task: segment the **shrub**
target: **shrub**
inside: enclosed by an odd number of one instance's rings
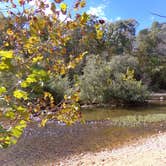
[[[108,88],[105,92],[105,101],[107,101],[107,102],[113,99],[119,102],[134,104],[139,103],[144,103],[148,97],[149,93],[148,94],[147,87],[144,85],[143,85],[141,81],[139,81],[135,80],[132,76],[130,78],[127,76],[121,73],[119,73],[118,75],[117,73],[115,80],[112,81],[112,82]],[[126,78],[128,79],[125,79]]]
[[[152,89],[157,91],[161,89],[166,90],[166,67],[160,67],[162,68],[157,68],[157,70],[153,71],[151,75],[151,81],[150,85],[152,88]]]
[[[105,103],[110,102],[113,100],[120,101],[126,103],[143,103],[147,99],[148,95],[147,87],[143,85],[141,81],[137,81],[135,78],[135,73],[133,69],[139,71],[139,65],[137,59],[133,57],[129,56],[117,56],[112,58],[111,62],[107,62],[98,55],[92,55],[87,57],[87,61],[86,65],[84,69],[84,74],[80,77],[81,97],[81,101],[84,103]]]
[[[130,55],[125,55],[121,56],[120,55],[116,56],[113,56],[110,62],[110,67],[112,71],[113,74],[118,73],[125,73],[127,70],[127,68],[133,69],[135,72],[135,77],[136,79],[140,79],[141,72],[139,64],[138,58],[135,57]]]
[[[84,68],[83,73],[84,73],[80,78],[81,96],[81,101],[85,103],[99,103],[103,102],[104,92],[108,85],[110,78],[110,68],[107,62],[103,60],[102,59],[99,55],[89,55],[91,56],[87,56],[87,60],[86,65]]]

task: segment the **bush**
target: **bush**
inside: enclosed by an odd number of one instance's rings
[[[89,57],[88,55],[86,61],[87,59],[86,65],[84,68],[83,73],[84,73],[80,78],[81,97],[81,101],[84,103],[99,103],[103,102],[104,92],[106,89],[108,85],[110,78],[110,68],[107,62],[102,59],[99,55],[90,55]]]
[[[135,75],[136,75],[133,69],[137,70],[137,74],[140,71],[138,65],[139,67],[139,64],[137,58],[129,56],[117,56],[112,58],[111,62],[107,62],[98,55],[92,55],[87,57],[87,61],[86,65],[84,69],[84,74],[80,77],[81,95],[81,101],[84,103],[107,103],[115,100],[119,102],[119,101],[125,103],[143,103],[147,99],[148,95],[147,87],[143,85],[141,81],[137,81],[137,79],[135,79]]]
[[[163,68],[158,68],[157,70],[153,71],[153,73],[151,75],[151,81],[150,85],[152,88],[152,90],[157,91],[161,89],[164,90],[166,90],[166,67],[161,67]]]
[[[115,100],[119,102],[126,103],[135,104],[140,103],[144,103],[148,97],[149,93],[147,90],[147,87],[144,85],[143,85],[141,81],[138,81],[133,78],[124,79],[124,74],[120,73],[116,75],[116,79],[112,81],[112,82],[109,87],[105,92],[105,101]]]
[[[121,55],[123,56],[117,55],[119,56],[113,56],[110,62],[110,67],[112,71],[113,74],[118,73],[124,73],[126,72],[128,68],[133,69],[135,72],[135,77],[138,81],[139,80],[141,75],[141,71],[139,63],[138,58],[135,57],[130,55]]]

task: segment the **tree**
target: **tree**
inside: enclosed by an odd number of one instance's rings
[[[139,59],[144,75],[143,77],[145,78],[144,81],[145,82],[151,86],[149,87],[155,87],[151,89],[154,90],[154,89],[158,90],[157,86],[158,87],[166,88],[164,87],[166,86],[160,86],[161,82],[163,84],[165,81],[165,79],[162,74],[165,69],[165,60],[166,55],[165,53],[166,33],[166,25],[165,23],[153,22],[151,28],[140,31],[138,36],[137,37],[137,41],[138,49],[136,53]],[[160,72],[161,70],[161,74],[159,74]]]
[[[104,29],[104,35],[105,44],[108,51],[109,49],[110,54],[117,55],[127,54],[131,54],[133,50],[134,46],[135,39],[136,27],[138,24],[139,23],[135,20],[133,19],[130,19],[126,20],[122,20],[112,23],[107,24],[105,28]]]
[[[78,120],[80,116],[78,101],[79,99],[79,88],[76,83],[73,89],[71,95],[64,95],[64,99],[59,102],[56,101],[51,93],[44,88],[50,79],[66,75],[70,69],[74,68],[82,59],[87,52],[80,53],[79,55],[68,55],[66,48],[66,44],[71,40],[72,32],[79,28],[80,30],[84,29],[89,16],[85,12],[81,15],[76,14],[72,17],[68,6],[60,0],[55,0],[48,4],[46,1],[40,0],[36,0],[32,7],[31,4],[31,0],[22,0],[16,1],[10,0],[0,0],[1,6],[7,6],[6,11],[4,10],[4,14],[12,18],[11,24],[12,28],[9,27],[6,32],[7,36],[3,47],[0,52],[0,73],[4,75],[11,74],[15,80],[9,88],[3,80],[0,84],[0,95],[3,100],[4,105],[1,108],[0,113],[1,117],[0,130],[0,147],[6,147],[11,144],[16,143],[26,125],[31,121],[33,116],[37,116],[41,118],[41,126],[44,126],[49,119],[57,119],[66,123],[71,124]],[[85,0],[78,0],[74,5],[75,10],[79,9],[85,6]],[[3,48],[10,43],[13,48],[12,50],[4,51]],[[99,26],[96,30],[97,34],[101,33]],[[65,16],[64,20],[59,19],[61,15]],[[7,121],[3,121],[4,117],[9,119]],[[65,60],[67,56],[68,61]]]

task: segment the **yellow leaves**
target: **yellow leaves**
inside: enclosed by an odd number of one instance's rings
[[[10,68],[9,65],[2,61],[0,64],[0,70],[8,70]]]
[[[31,36],[28,41],[30,44],[33,44],[40,41],[40,39],[39,38],[35,36]]]
[[[32,74],[29,74],[26,79],[22,82],[21,83],[21,87],[25,88],[29,86],[33,83],[35,83],[44,79],[45,79],[45,78],[47,75],[46,71],[42,70],[43,69],[39,70],[35,69],[32,71]]]
[[[63,3],[60,4],[61,12],[64,14],[66,14],[67,10],[67,4]]]
[[[98,40],[102,39],[103,35],[103,31],[101,29],[100,25],[98,24],[95,25],[96,31],[96,36]]]
[[[50,101],[50,104],[53,104],[54,102],[54,98],[51,93],[47,92],[44,92],[44,99],[46,100],[48,97]]]
[[[88,14],[84,12],[81,17],[81,24],[85,24],[88,20],[89,19],[89,15]]]
[[[0,95],[3,95],[4,100],[13,108],[7,112],[7,116],[11,118],[11,122],[15,124],[22,119],[29,121],[31,113],[35,113],[43,119],[41,125],[44,126],[54,111],[60,112],[62,107],[62,117],[59,113],[59,119],[71,124],[77,120],[79,115],[77,111],[79,107],[77,103],[79,99],[79,94],[75,93],[69,96],[62,105],[56,105],[53,96],[49,93],[44,91],[43,85],[47,82],[47,78],[53,75],[57,76],[64,75],[72,68],[73,69],[83,58],[85,54],[75,55],[71,58],[66,56],[71,53],[66,51],[67,45],[73,39],[72,32],[76,29],[83,29],[86,23],[89,18],[88,14],[84,13],[77,18],[64,21],[65,22],[60,21],[58,17],[61,12],[66,15],[66,17],[70,16],[70,11],[69,13],[67,4],[62,2],[64,0],[52,0],[49,6],[43,1],[38,0],[38,10],[29,9],[25,4],[25,8],[22,14],[26,16],[27,19],[21,19],[19,15],[11,20],[12,25],[26,25],[22,29],[17,26],[13,29],[11,28],[7,29],[7,37],[4,42],[4,46],[15,46],[13,51],[0,51],[0,68],[1,72],[11,71],[15,80],[8,80],[13,81],[12,86],[6,89],[7,86],[2,84],[0,88]],[[26,126],[23,120],[15,127],[11,131],[15,138],[11,138],[10,132],[5,140],[8,144],[15,143],[17,138],[21,135],[22,131],[21,129]],[[78,0],[78,8],[84,7],[86,2],[85,0]],[[48,15],[44,12],[46,8],[52,10],[53,14]],[[20,5],[24,4],[25,0],[20,0]],[[60,6],[60,11],[55,7]],[[14,16],[16,9],[12,11]],[[12,4],[12,1],[8,2]]]
[[[62,75],[66,74],[67,68],[64,64],[64,62],[60,60],[56,61],[58,62],[53,66],[54,71],[59,74]]]
[[[34,75],[32,74],[33,75],[29,75],[26,80],[27,83],[32,83],[37,82],[37,81]]]
[[[103,35],[103,31],[99,30],[95,31],[97,32],[97,39],[100,39],[98,40],[102,39]]]
[[[80,98],[80,96],[79,89],[76,89],[75,92],[74,92],[70,95],[64,95],[64,101],[61,106],[62,107],[60,111],[59,111],[57,115],[57,119],[61,121],[66,123],[66,124],[70,125],[74,123],[79,120],[80,116],[80,107],[78,103],[78,102]],[[78,86],[76,85],[75,85],[76,87]]]
[[[68,69],[74,69],[76,65],[74,62],[69,62]]]
[[[102,39],[103,38],[103,34],[102,27],[100,24],[96,24],[95,26],[96,32],[96,36],[98,40]]]
[[[7,33],[10,37],[11,36],[15,33],[10,29],[11,28],[7,29]]]
[[[74,102],[78,102],[80,99],[78,91],[77,93],[74,93],[71,98],[71,100],[76,101]]]
[[[129,80],[134,80],[134,70],[130,70],[128,67],[127,70],[126,74],[123,74],[122,76],[124,81]]]
[[[67,100],[73,101],[74,102],[78,102],[80,98],[79,94],[80,96],[79,92],[77,92],[73,93],[74,94],[67,96],[69,95],[64,95],[64,99]]]
[[[0,95],[1,95],[6,92],[7,92],[7,89],[3,86],[1,87],[0,88]]]
[[[33,72],[32,72],[36,77],[40,76],[38,77],[46,77],[47,76],[47,72],[45,70],[41,69],[33,69]]]
[[[29,54],[30,53],[36,52],[35,51],[37,48],[38,43],[40,42],[40,38],[35,36],[31,36],[26,42],[24,45],[24,48],[28,50]]]
[[[38,82],[36,81],[38,80],[34,77],[36,76],[32,74],[28,76],[25,81],[21,82],[21,87],[26,88],[27,87],[32,83]]]
[[[8,41],[7,43],[6,41],[4,44],[5,47],[8,47],[9,45]]]
[[[12,127],[7,131],[6,132],[4,131],[5,134],[4,137],[0,137],[0,147],[7,147],[9,145],[14,144],[16,143],[18,138],[20,137],[22,133],[24,128],[25,128],[27,124],[25,120],[20,120],[16,126]]]
[[[13,110],[8,110],[5,114],[6,117],[11,119],[15,119],[15,112],[14,114]]]
[[[74,69],[77,64],[80,63],[83,58],[88,52],[87,51],[83,53],[78,56],[69,62],[68,67],[66,68],[70,69]]]
[[[11,132],[13,137],[18,138],[20,137],[22,133],[24,128],[25,128],[27,124],[26,125],[26,121],[22,120],[21,120],[18,125],[12,128],[10,132]]]
[[[41,123],[41,127],[44,127],[46,124],[48,120],[49,119],[42,119]]]
[[[27,92],[20,90],[16,89],[18,90],[16,90],[13,92],[13,96],[18,99],[22,99],[27,100],[28,99],[28,95]]]
[[[37,55],[39,56],[34,57],[32,60],[33,63],[40,62],[43,58],[43,56],[41,55]]]
[[[0,70],[6,70],[10,69],[11,65],[10,66],[10,62],[13,57],[13,51],[5,51],[1,50],[0,53],[0,60],[1,58],[0,66]]]
[[[18,106],[16,109],[18,110],[16,111],[22,112],[26,111],[26,108],[22,106]]]
[[[2,60],[11,59],[13,58],[13,51],[0,51],[0,56]]]
[[[82,8],[85,7],[86,3],[86,0],[82,0],[80,3],[80,7]]]
[[[74,9],[77,10],[80,8],[81,8],[85,7],[86,3],[86,0],[77,0],[75,4]]]

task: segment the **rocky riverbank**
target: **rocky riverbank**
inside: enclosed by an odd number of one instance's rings
[[[107,150],[96,153],[86,153],[70,157],[56,164],[52,163],[52,166],[54,165],[69,166],[117,166],[165,166],[166,164],[166,133],[162,133],[162,134],[155,135],[148,138],[139,140],[135,143],[115,150]]]

